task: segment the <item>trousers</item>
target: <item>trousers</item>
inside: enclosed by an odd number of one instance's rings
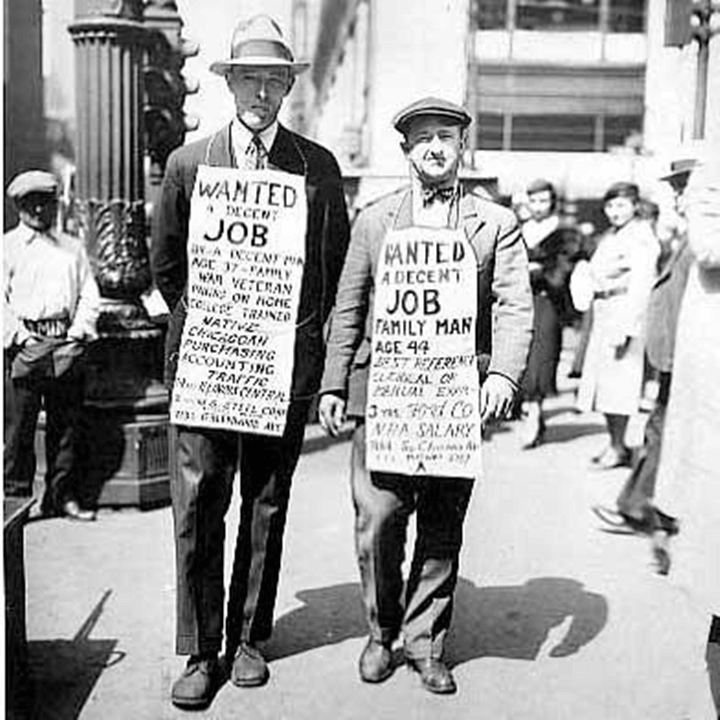
[[[440,658],[451,619],[463,534],[463,523],[472,493],[473,481],[465,478],[424,476],[414,477],[371,471],[366,468],[365,423],[359,420],[353,436],[351,478],[352,494],[355,511],[355,542],[361,580],[363,600],[371,638],[388,645],[402,633],[406,657],[413,659]],[[402,564],[404,560],[409,516],[416,512],[416,541],[403,601]]]
[[[171,490],[175,535],[177,584],[176,615],[176,651],[180,656],[219,652],[222,646],[225,603],[224,561],[225,518],[231,502],[234,480],[239,460],[241,504],[239,524],[227,602],[226,651],[231,657],[240,641],[252,643],[268,639],[271,635],[292,477],[300,455],[310,400],[299,400],[290,402],[284,434],[280,438],[225,430],[176,426],[171,434],[171,457],[175,458],[171,472]]]
[[[82,367],[77,363],[59,377],[34,372],[5,382],[7,420],[5,424],[4,467],[4,488],[7,495],[32,496],[36,466],[34,443],[39,413],[44,404],[46,419],[45,443],[46,457],[45,494],[42,499],[44,508],[51,510],[76,496],[75,464],[79,425],[82,413],[84,388]]]
[[[654,512],[651,501],[654,496],[662,443],[662,435],[670,389],[671,373],[661,372],[659,378],[659,390],[657,400],[645,426],[643,444],[629,476],[622,488],[616,502],[619,511],[638,520],[652,519]]]

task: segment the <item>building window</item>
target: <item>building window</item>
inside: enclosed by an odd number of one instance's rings
[[[590,114],[545,114],[508,116],[501,113],[479,113],[477,125],[477,147],[481,150],[497,150],[559,152],[582,152],[605,151],[613,147],[626,145],[629,138],[637,137],[642,129],[642,117],[633,115],[618,115],[598,116]]]
[[[603,149],[607,150],[612,147],[623,146],[627,144],[629,139],[635,138],[636,140],[642,131],[642,117],[638,116],[616,115],[609,115],[603,117]]]
[[[512,122],[511,141],[510,145],[512,150],[527,151],[594,151],[595,125],[594,115],[519,115],[513,117]]]
[[[643,33],[645,29],[645,0],[609,0],[608,26],[609,32],[622,33]]]
[[[517,0],[516,25],[517,29],[550,31],[557,30],[597,30],[599,26],[599,0]]]
[[[476,129],[478,139],[477,148],[485,150],[503,150],[503,130],[504,116],[499,113],[479,113]]]
[[[487,30],[510,29],[548,31],[586,30],[619,33],[643,33],[645,28],[646,0],[473,0],[477,29]],[[514,18],[514,23],[509,24],[509,18]]]
[[[507,22],[508,0],[475,0],[475,15],[479,29],[505,29]]]

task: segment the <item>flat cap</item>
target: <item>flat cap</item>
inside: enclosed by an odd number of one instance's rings
[[[463,127],[467,127],[471,121],[471,117],[462,107],[444,99],[433,97],[426,97],[415,102],[403,109],[395,115],[392,122],[395,129],[404,134],[410,121],[420,116],[435,116],[445,118]]]
[[[32,192],[56,193],[58,189],[59,184],[55,176],[48,172],[37,170],[29,170],[21,173],[14,177],[7,187],[7,195],[12,199],[16,200]]]

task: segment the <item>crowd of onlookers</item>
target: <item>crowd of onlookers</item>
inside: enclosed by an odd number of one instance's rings
[[[667,208],[645,202],[636,183],[618,182],[610,186],[603,197],[603,210],[610,226],[589,244],[572,224],[565,227],[558,215],[558,196],[551,182],[535,180],[525,191],[526,202],[519,210],[529,254],[535,313],[534,335],[524,382],[521,414],[523,447],[530,448],[542,442],[545,429],[542,406],[544,398],[554,393],[564,324],[573,324],[580,335],[571,374],[578,378],[577,409],[603,413],[609,438],[605,447],[589,461],[591,469],[631,468],[614,507],[597,506],[592,509],[604,524],[649,536],[658,572],[668,575],[684,592],[690,632],[688,656],[697,667],[705,663],[708,631],[720,609],[720,484],[720,393],[717,382],[720,377],[720,166],[708,151],[704,157],[685,157],[675,160],[661,179],[672,188],[673,203]],[[625,441],[628,421],[642,406],[647,387],[655,388],[642,446],[633,453]],[[708,683],[693,689],[689,718],[717,718]]]

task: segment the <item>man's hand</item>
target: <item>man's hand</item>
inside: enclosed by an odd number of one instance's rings
[[[487,377],[480,390],[480,407],[481,421],[484,423],[492,419],[502,419],[508,416],[512,406],[515,390],[513,383],[502,375],[491,373]]]
[[[318,409],[320,423],[322,428],[331,436],[336,437],[344,421],[344,417],[346,404],[345,400],[339,396],[331,393],[326,393],[320,399]]]

